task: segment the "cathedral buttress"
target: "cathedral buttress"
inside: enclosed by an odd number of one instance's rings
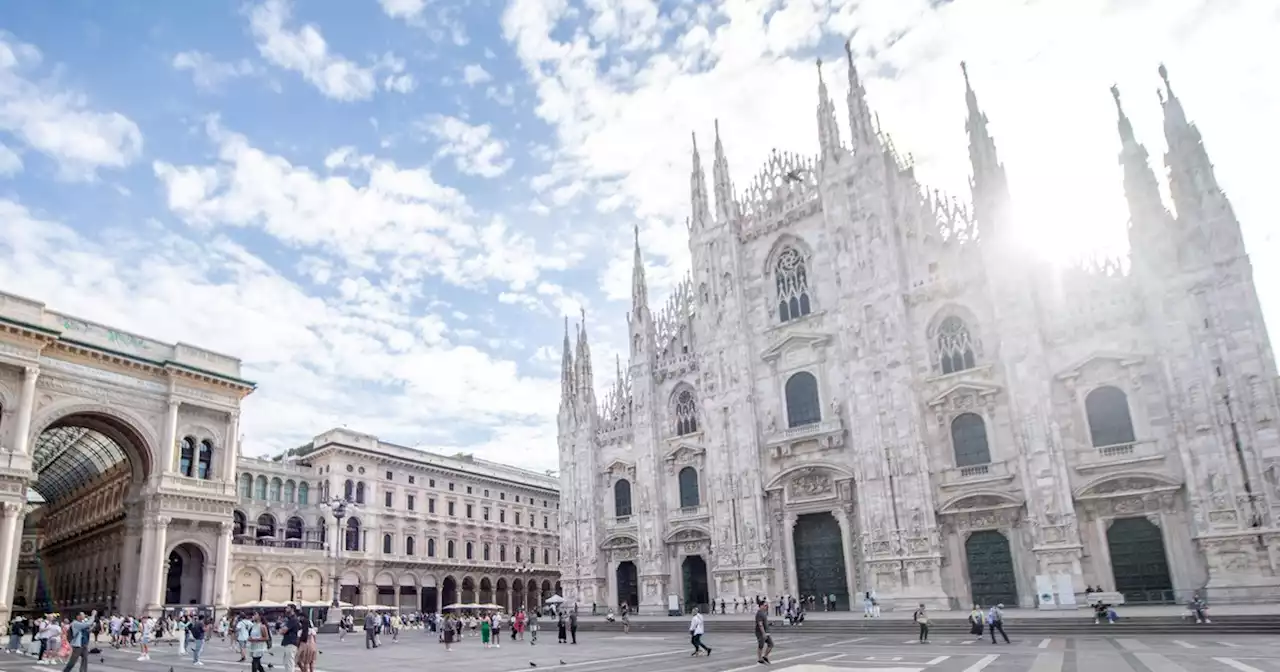
[[[1117,108],[1117,127],[1121,141],[1119,161],[1122,168],[1124,189],[1130,217],[1128,234],[1133,268],[1145,281],[1156,282],[1177,269],[1176,224],[1162,200],[1155,174],[1149,163],[1147,149],[1136,139],[1132,125],[1123,109],[1118,88],[1114,86],[1110,89]]]
[[[832,162],[838,162],[842,151],[838,127],[836,121],[835,107],[830,98],[826,84],[822,76],[822,62],[819,58],[817,64],[819,84],[818,89],[819,102],[816,111],[819,136],[820,155],[823,163]]]

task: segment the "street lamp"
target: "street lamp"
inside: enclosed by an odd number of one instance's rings
[[[339,624],[342,618],[340,603],[340,584],[341,554],[345,541],[345,535],[344,520],[348,517],[349,509],[357,508],[355,503],[345,498],[334,497],[321,503],[321,507],[328,509],[336,520],[337,528],[334,537],[330,542],[334,549],[334,569],[332,577],[333,586],[332,591],[332,599],[326,620],[327,624]]]

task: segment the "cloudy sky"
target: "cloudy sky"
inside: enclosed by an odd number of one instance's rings
[[[1241,217],[1270,324],[1280,326],[1280,250],[1272,157],[1280,154],[1280,4],[1255,0],[571,0],[233,0],[158,4],[149,0],[9,0],[0,14],[0,289],[45,301],[50,307],[168,341],[187,341],[241,357],[259,389],[245,404],[246,450],[258,454],[296,445],[329,427],[344,425],[404,444],[553,468],[561,317],[586,310],[599,372],[611,374],[615,345],[624,342],[632,226],[639,224],[656,301],[688,265],[682,229],[688,206],[689,132],[707,139],[718,117],[735,182],[745,184],[771,148],[813,153],[818,58],[845,122],[843,43],[849,36],[881,124],[929,184],[965,198],[967,165],[960,61],[965,59],[1000,148],[1026,229],[1057,259],[1126,252],[1111,83],[1119,85],[1140,138],[1157,159],[1163,154],[1155,68],[1164,61]]]

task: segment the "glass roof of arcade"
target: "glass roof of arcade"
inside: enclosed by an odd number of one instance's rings
[[[69,495],[92,479],[127,459],[124,451],[113,441],[98,431],[72,426],[62,426],[45,430],[37,440],[33,453],[33,470],[38,476],[30,488],[48,503],[54,503]]]

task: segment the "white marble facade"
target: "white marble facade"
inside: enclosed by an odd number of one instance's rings
[[[665,610],[667,594],[692,601],[832,591],[843,609],[851,596],[873,589],[882,603],[960,607],[972,601],[1035,605],[1036,575],[1069,574],[1076,593],[1088,586],[1122,590],[1133,600],[1183,601],[1198,589],[1220,602],[1280,591],[1280,455],[1276,368],[1238,223],[1163,68],[1165,158],[1174,216],[1161,200],[1156,175],[1118,103],[1120,171],[1130,209],[1130,258],[1060,271],[1033,262],[1017,243],[1020,218],[1011,211],[1003,166],[965,72],[973,190],[967,207],[926,190],[876,129],[851,57],[847,141],[843,141],[825,84],[818,84],[818,155],[809,158],[775,153],[745,190],[733,191],[718,127],[709,189],[695,143],[688,228],[693,272],[660,309],[651,309],[637,239],[630,328],[630,361],[598,401],[586,329],[565,333],[559,430],[563,580],[567,599]]]

